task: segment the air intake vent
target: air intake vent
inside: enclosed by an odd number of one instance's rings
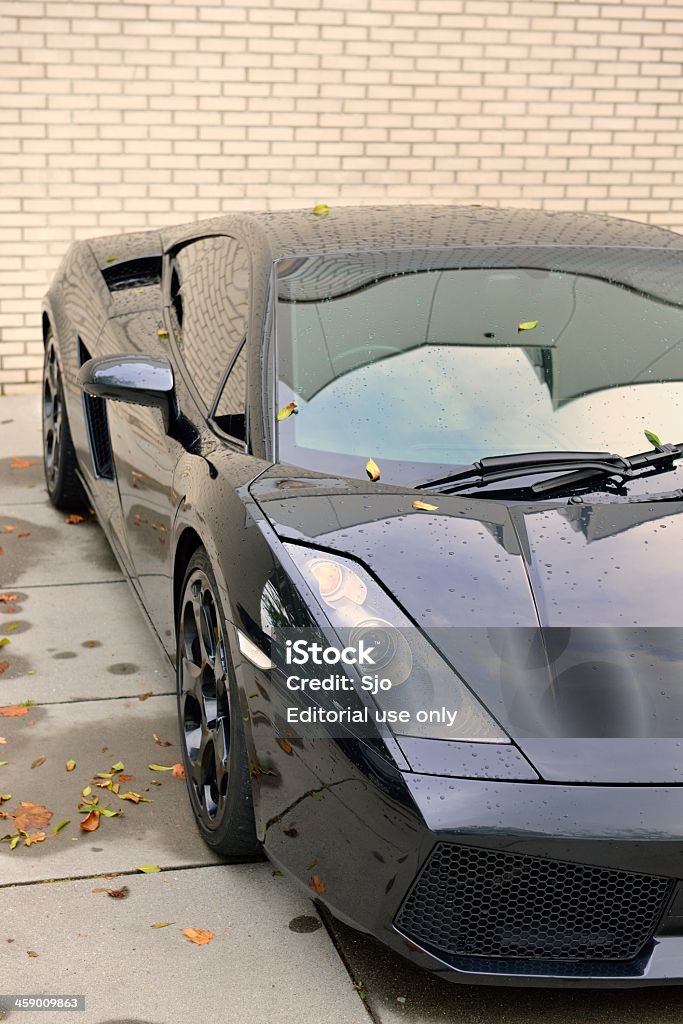
[[[407,938],[442,955],[459,958],[515,959],[581,961],[631,961],[653,935],[675,883],[665,878],[503,852],[439,843],[431,854],[398,913],[395,924]]]
[[[113,460],[105,400],[95,396],[83,394],[85,419],[95,475],[99,478],[114,479]],[[80,336],[78,342],[79,364],[83,365],[91,356]]]

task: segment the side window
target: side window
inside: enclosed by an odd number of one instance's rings
[[[186,246],[178,253],[172,270],[171,291],[171,309],[178,346],[189,373],[207,409],[211,406],[225,371],[247,331],[249,288],[249,266],[247,250],[236,240],[225,235],[200,240]]]
[[[231,368],[217,404],[214,419],[218,426],[228,434],[246,442],[246,376],[247,354],[247,341],[245,340],[234,363]]]

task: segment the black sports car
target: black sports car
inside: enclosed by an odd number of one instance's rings
[[[599,216],[471,208],[417,206],[230,215],[177,228],[74,243],[57,272],[44,304],[44,451],[48,490],[57,508],[90,502],[177,676],[179,721],[191,804],[205,842],[229,860],[267,854],[336,916],[450,980],[511,984],[633,985],[683,981],[683,634],[681,624],[683,297],[683,237],[665,230]]]

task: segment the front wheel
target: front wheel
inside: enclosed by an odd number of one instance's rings
[[[83,507],[86,502],[85,493],[77,474],[77,462],[70,431],[64,400],[63,383],[54,339],[51,334],[46,341],[44,357],[42,414],[43,456],[46,485],[51,503],[60,510],[70,510]]]
[[[201,548],[193,556],[186,571],[178,614],[176,671],[180,736],[188,791],[197,826],[206,844],[224,858],[232,860],[258,859],[262,854],[256,834],[247,752],[233,672],[214,572],[206,552]]]

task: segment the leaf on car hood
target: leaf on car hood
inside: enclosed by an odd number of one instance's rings
[[[369,478],[374,482],[378,481],[380,478],[380,470],[378,466],[372,458],[369,458],[365,466],[366,472]]]
[[[36,831],[43,828],[48,825],[53,816],[53,812],[42,805],[22,801],[17,809],[11,816],[14,820],[19,830],[26,832]]]
[[[277,421],[282,421],[288,418],[298,410],[298,405],[293,400],[279,410],[276,417]]]
[[[412,501],[412,507],[417,510],[432,511],[436,511],[439,506],[418,500]]]
[[[214,933],[200,928],[192,927],[193,928],[181,929],[181,933],[193,944],[201,945],[208,944],[214,937]]]
[[[522,322],[517,325],[517,331],[520,332],[526,331],[534,329],[538,326],[539,321],[535,320],[530,321]]]

